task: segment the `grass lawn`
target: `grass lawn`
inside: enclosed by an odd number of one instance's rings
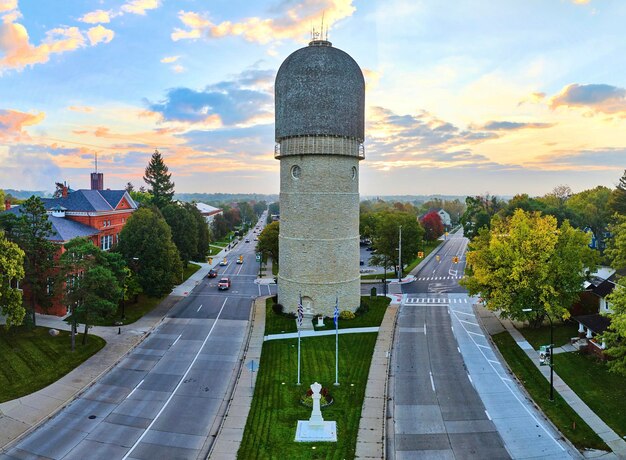
[[[222,245],[219,246],[211,244],[209,247],[209,249],[208,256],[211,257],[216,255],[227,245],[221,246]]]
[[[594,449],[609,450],[608,446],[601,439],[565,401],[555,390],[555,402],[549,402],[549,383],[539,371],[524,352],[516,343],[507,331],[493,335],[493,339],[509,366],[524,386],[534,401],[558,429],[566,437],[579,449]],[[559,354],[555,362],[555,369],[559,370]]]
[[[576,352],[555,355],[555,371],[590,408],[621,437],[626,436],[626,377],[609,372],[606,364],[599,361],[590,356],[580,354]]]
[[[251,410],[248,417],[238,458],[247,460],[276,458],[293,459],[339,459],[354,458],[358,428],[365,389],[372,354],[377,334],[372,333],[340,336],[339,378],[340,386],[334,388],[335,336],[307,338],[301,339],[301,386],[297,386],[297,339],[264,342]],[[322,410],[324,419],[337,421],[337,443],[296,443],[294,439],[298,420],[308,420],[312,410],[299,403],[300,398],[315,380],[328,388],[334,399],[334,404]]]
[[[539,328],[535,328],[527,327],[519,329],[526,339],[533,347],[534,349],[538,349],[542,345],[548,345],[550,342],[550,325],[545,325]],[[556,347],[561,346],[570,342],[570,338],[578,336],[578,324],[574,322],[566,322],[564,323],[556,323],[554,327],[554,346]]]
[[[197,271],[201,268],[201,266],[197,264],[191,262],[190,261],[185,269],[184,267],[183,278],[185,280],[186,280]]]
[[[373,299],[365,296],[361,298],[363,303],[369,304],[369,312],[349,320],[339,320],[339,329],[350,328],[379,326],[389,303],[390,299],[386,297],[377,297]],[[273,299],[269,297],[266,301],[266,318],[265,335],[276,334],[286,332],[297,332],[296,321],[294,317],[274,313],[272,309]],[[334,323],[333,318],[325,318],[326,329],[334,329]],[[314,328],[317,330],[322,330],[325,328]],[[314,325],[318,321],[314,319]]]
[[[404,268],[403,272],[403,276],[405,276],[409,273],[426,257],[443,242],[437,240],[435,241],[431,241],[425,242],[424,248],[423,250],[424,254],[424,258],[415,258]],[[368,275],[362,275],[360,279],[365,279],[369,280],[374,279],[380,279],[382,282],[383,274],[370,274]],[[392,270],[387,270],[387,279],[395,278],[395,272]]]
[[[29,330],[23,327],[12,328],[7,332],[3,326],[0,330],[0,402],[11,400],[34,392],[54,382],[72,370],[103,347],[106,342],[100,337],[89,335],[85,346],[81,346],[82,334],[77,335],[75,352],[71,353],[70,332],[61,330],[59,336],[55,337],[50,336],[47,328],[39,327]]]

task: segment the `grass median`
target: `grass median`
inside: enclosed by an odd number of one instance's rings
[[[492,336],[502,355],[513,372],[526,389],[534,401],[562,434],[566,437],[579,449],[593,449],[610,450],[604,442],[569,405],[556,391],[553,402],[549,402],[549,383],[526,354],[517,344],[507,331]],[[557,358],[555,362],[555,368],[560,365]]]
[[[30,330],[22,326],[6,330],[0,327],[0,403],[24,396],[39,390],[56,381],[75,368],[102,348],[106,343],[102,338],[92,335],[88,336],[86,345],[82,345],[82,334],[77,334],[75,351],[71,352],[70,335],[68,331],[61,331],[55,338],[48,333],[49,328],[39,327]]]
[[[237,457],[246,460],[277,458],[294,459],[339,459],[354,458],[359,423],[369,369],[377,333],[339,335],[339,387],[332,386],[335,380],[335,336],[308,337],[301,339],[301,385],[297,386],[297,339],[274,340],[264,342],[251,410],[248,416],[242,443]],[[311,409],[302,405],[300,399],[315,380],[329,390],[334,400],[333,404],[322,410],[324,419],[337,422],[337,443],[298,443],[294,440],[298,420],[309,420]],[[390,299],[379,298],[369,305],[369,311],[361,317],[362,326],[379,326]],[[271,333],[268,328],[287,327],[296,321],[292,318],[286,323],[281,322],[286,319],[274,313],[269,302],[265,334]],[[339,324],[350,322],[344,319]]]

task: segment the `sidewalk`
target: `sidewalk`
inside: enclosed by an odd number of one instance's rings
[[[559,376],[554,371],[554,388],[578,414],[604,441],[612,450],[613,454],[605,455],[601,458],[626,458],[626,442],[589,408]],[[514,326],[511,321],[500,318],[493,312],[482,306],[477,306],[476,311],[487,332],[491,335],[507,331],[545,377],[549,381],[550,367],[539,365],[539,354]],[[568,347],[562,347],[562,349],[554,352],[566,352]]]
[[[201,268],[182,284],[175,287],[170,295],[151,311],[134,323],[120,327],[111,327],[95,326],[90,329],[90,334],[100,336],[107,342],[103,349],[60,379],[52,384],[36,392],[14,400],[0,403],[0,451],[4,450],[9,444],[29,433],[41,423],[51,417],[68,404],[79,394],[94,383],[120,361],[147,337],[154,328],[158,326],[170,309],[193,289],[208,272],[210,265],[200,262]],[[62,330],[70,330],[70,326],[59,317],[37,314],[37,325]]]

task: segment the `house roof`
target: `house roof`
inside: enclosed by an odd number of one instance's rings
[[[218,208],[208,205],[204,203],[195,203],[196,208],[203,214],[214,214],[218,212],[222,212],[222,210]]]
[[[87,237],[95,235],[99,233],[99,230],[84,224],[64,218],[48,215],[48,219],[52,225],[52,234],[47,238],[52,241],[65,242],[77,237]]]
[[[95,190],[81,189],[70,193],[66,197],[62,197],[47,199],[42,199],[45,208],[49,210],[56,206],[64,206],[68,211],[87,212],[111,211],[115,209],[125,196],[132,209],[137,207],[135,203],[125,190]]]
[[[589,329],[594,333],[599,334],[603,333],[608,328],[611,323],[610,318],[606,316],[598,314],[593,314],[589,315],[583,315],[574,317],[572,318]]]
[[[608,279],[606,280],[605,280],[592,290],[593,293],[603,298],[605,297],[613,291],[616,285],[612,280]]]

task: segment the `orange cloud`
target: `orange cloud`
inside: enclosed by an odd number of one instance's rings
[[[0,0],[0,13],[2,12],[6,12],[17,9],[18,5],[16,0]]]
[[[131,0],[131,1],[121,6],[121,10],[128,13],[141,15],[145,15],[147,10],[157,9],[160,5],[159,0]]]
[[[91,24],[105,23],[109,23],[113,14],[109,11],[101,10],[95,10],[95,11],[87,13],[77,20]]]
[[[166,63],[164,64],[172,63],[176,62],[180,57],[181,56],[168,56],[170,57],[165,57],[160,60],[161,63]]]
[[[93,46],[102,42],[109,43],[113,38],[115,34],[112,30],[106,28],[99,24],[98,26],[90,28],[87,33],[91,45]]]
[[[94,111],[93,107],[85,106],[68,106],[68,110],[76,112],[90,113]]]
[[[31,139],[28,133],[24,131],[24,127],[36,125],[41,122],[45,117],[45,113],[41,112],[34,114],[12,110],[0,110],[0,141],[19,141]]]
[[[216,25],[199,13],[180,11],[179,18],[188,30],[175,28],[171,35],[172,40],[176,41],[184,39],[197,39],[204,35],[215,38],[219,38],[227,36],[241,36],[247,41],[265,44],[275,40],[288,39],[298,40],[309,33],[311,24],[320,24],[323,17],[325,28],[330,27],[338,21],[351,15],[356,9],[352,4],[352,0],[328,0],[324,2],[316,3],[305,1],[298,4],[289,9],[280,17],[273,19],[265,19],[256,17],[248,18],[240,22],[224,21]]]

